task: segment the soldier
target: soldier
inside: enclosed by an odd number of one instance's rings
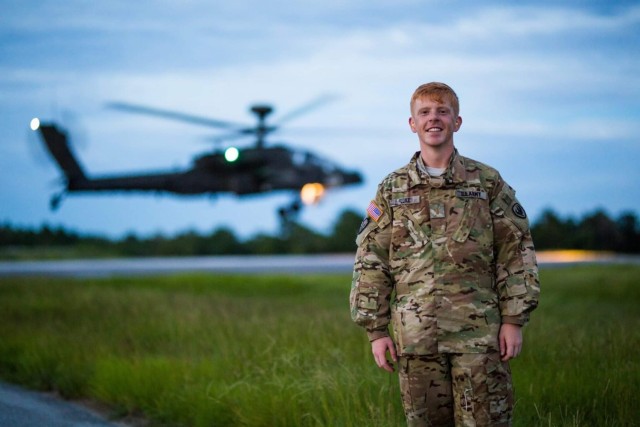
[[[519,355],[522,345],[522,328],[537,305],[539,290],[537,265],[526,212],[515,197],[515,192],[492,167],[460,155],[454,146],[453,136],[461,127],[458,97],[448,85],[433,82],[418,87],[411,98],[410,129],[418,135],[420,149],[405,166],[391,173],[380,183],[375,199],[371,201],[356,240],[358,246],[350,298],[351,314],[354,321],[366,329],[376,364],[389,372],[394,372],[394,361],[398,364],[402,400],[408,426],[511,426],[513,395],[509,360]],[[393,340],[387,330],[392,323]]]

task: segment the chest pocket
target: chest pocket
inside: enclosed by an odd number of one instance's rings
[[[464,243],[468,238],[473,228],[474,223],[480,212],[480,205],[481,201],[470,199],[465,199],[463,205],[461,217],[457,226],[451,235],[451,239],[460,243]]]
[[[404,194],[394,194],[394,198],[390,202],[391,207],[393,214],[391,246],[391,250],[394,258],[406,258],[420,255],[429,241],[428,209],[427,202],[419,196],[407,197],[403,197]]]
[[[448,253],[453,259],[456,264],[472,267],[475,265],[477,269],[486,269],[493,258],[493,228],[490,211],[489,201],[480,197],[471,197],[463,198],[457,197],[455,210],[456,215],[452,215],[449,234],[450,239],[447,244]]]

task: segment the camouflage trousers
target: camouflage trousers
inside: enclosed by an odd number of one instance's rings
[[[400,388],[408,427],[461,426],[510,426],[513,408],[513,392],[510,369],[507,362],[502,362],[498,353],[480,354],[440,354],[425,356],[400,356],[399,365]]]

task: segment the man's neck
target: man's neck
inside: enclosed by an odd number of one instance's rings
[[[454,145],[450,145],[445,147],[428,147],[421,146],[421,157],[426,166],[433,168],[447,168],[452,155],[454,152]]]

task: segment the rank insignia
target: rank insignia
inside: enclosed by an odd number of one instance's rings
[[[440,203],[433,203],[430,207],[430,214],[431,218],[435,219],[440,218],[445,218],[445,208],[444,204]]]

